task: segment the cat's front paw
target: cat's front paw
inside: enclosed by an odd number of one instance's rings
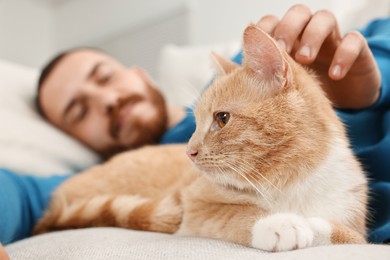
[[[289,214],[275,214],[258,220],[253,227],[252,232],[252,246],[262,250],[275,252],[292,250],[300,248],[305,248],[311,246],[314,238],[314,234],[308,221],[303,217],[293,214]]]

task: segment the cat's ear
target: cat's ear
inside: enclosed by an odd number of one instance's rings
[[[251,24],[245,29],[243,37],[243,47],[244,57],[243,66],[249,68],[264,80],[276,80],[278,84],[283,87],[288,80],[289,74],[289,65],[275,41],[269,35],[253,24]]]
[[[214,62],[215,66],[217,70],[217,73],[221,75],[228,74],[234,70],[239,67],[239,65],[225,58],[214,52],[211,52],[211,56]]]

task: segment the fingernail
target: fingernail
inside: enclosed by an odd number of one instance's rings
[[[341,67],[339,65],[335,65],[332,70],[332,72],[333,76],[337,77],[341,76]]]
[[[286,51],[286,45],[284,41],[285,40],[280,39],[278,40],[277,41],[277,42],[280,48],[281,48]]]
[[[308,45],[304,45],[299,51],[299,55],[303,56],[304,57],[310,57],[310,49]]]

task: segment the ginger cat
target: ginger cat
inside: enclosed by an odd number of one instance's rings
[[[214,54],[220,72],[209,88],[202,94],[195,111],[197,127],[188,145],[150,146],[120,154],[106,162],[69,179],[54,194],[49,208],[35,228],[36,233],[61,229],[97,226],[116,226],[133,229],[172,233],[180,235],[205,237],[224,240],[268,251],[282,251],[313,246],[342,243],[364,243],[366,234],[367,197],[367,181],[360,165],[350,148],[343,126],[331,106],[315,76],[290,58],[284,51],[280,50],[274,40],[254,25],[248,25],[243,36],[244,63],[241,67]]]

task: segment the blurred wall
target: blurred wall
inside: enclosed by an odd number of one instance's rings
[[[255,0],[101,0],[0,0],[0,58],[17,62],[28,66],[39,67],[54,53],[67,48],[83,45],[100,47],[118,58],[128,65],[137,64],[148,69],[153,75],[156,71],[154,67],[160,48],[167,43],[182,44],[207,44],[240,39],[243,28],[250,22],[255,22],[265,14],[271,13],[281,16],[292,5],[299,2],[309,5],[313,11],[324,8],[332,10],[340,20],[343,31],[362,24],[373,17],[389,14],[390,0],[309,0],[297,1],[291,0],[277,1]]]
[[[53,24],[52,9],[44,2],[33,1],[29,0],[0,0],[0,58],[17,62],[25,65],[36,66],[41,63],[43,59],[47,57],[53,52],[55,48],[53,36]]]

